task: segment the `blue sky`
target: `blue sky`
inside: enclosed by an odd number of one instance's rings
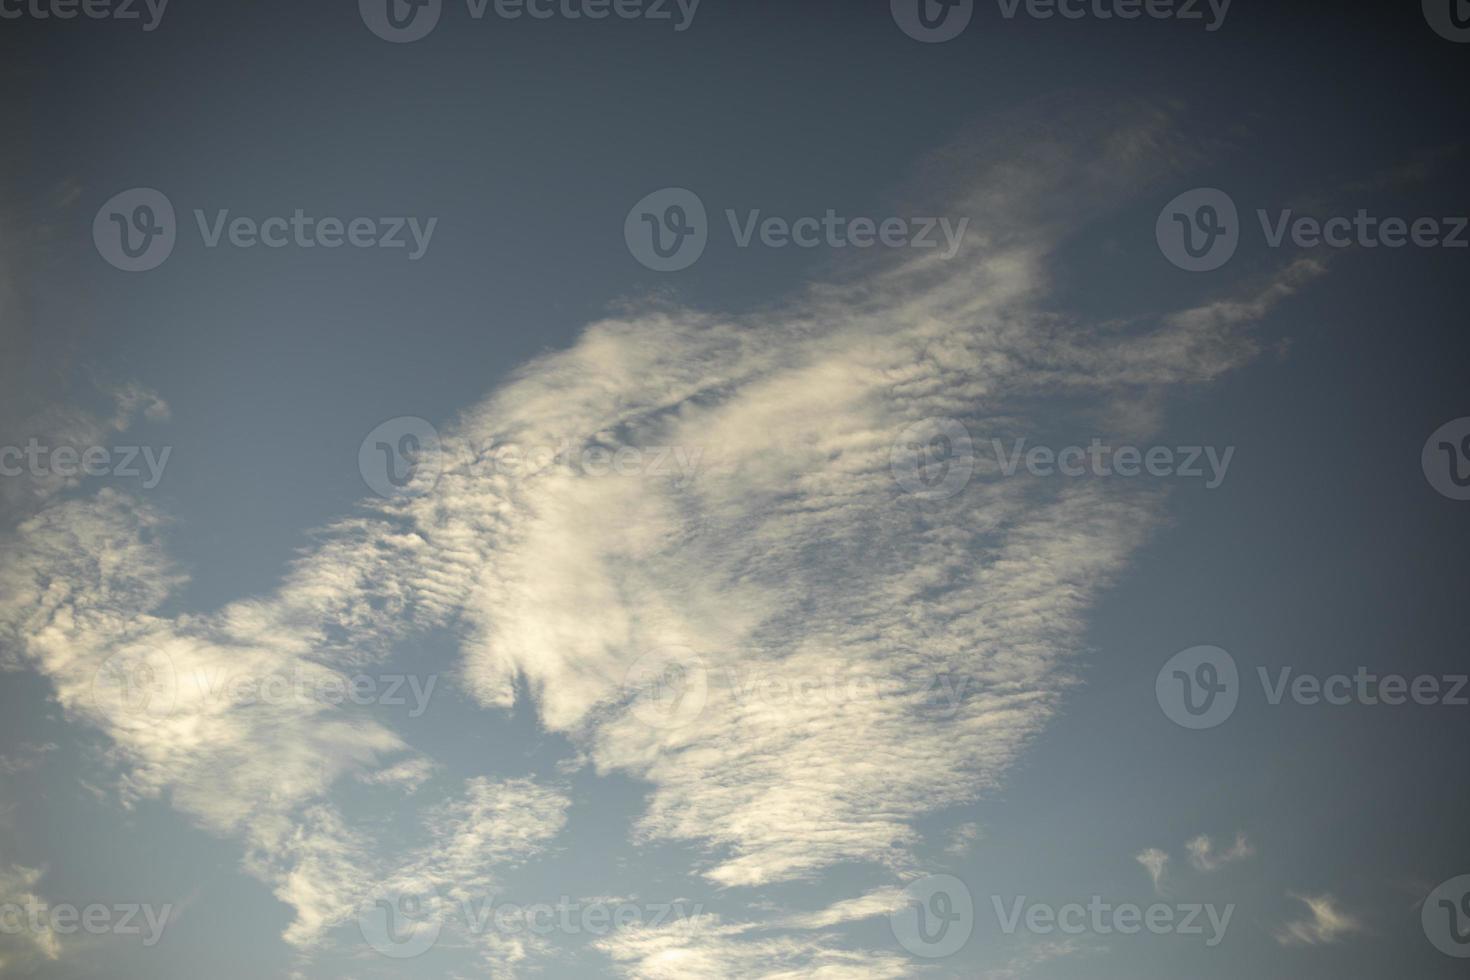
[[[28,6],[2,24],[7,101],[0,246],[0,976],[984,978],[1458,976],[1470,857],[1463,833],[1465,506],[1454,480],[1465,422],[1463,347],[1462,45],[1436,10],[1292,11],[1238,1],[1202,17],[1040,17],[980,3],[949,40],[919,41],[902,3],[636,6],[639,17],[508,16],[446,1],[424,36],[392,44],[374,6],[170,3],[151,20],[41,18]],[[1357,675],[1400,675],[1425,696],[1390,705]],[[1209,244],[1195,272],[1176,227]]]

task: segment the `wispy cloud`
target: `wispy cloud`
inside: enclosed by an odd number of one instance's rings
[[[0,867],[0,905],[9,910],[7,928],[0,932],[0,970],[13,971],[18,975],[31,972],[41,962],[58,960],[61,955],[61,941],[52,929],[48,915],[29,916],[26,909],[45,908],[47,904],[34,891],[44,874],[42,869],[12,865]]]
[[[1281,945],[1321,945],[1334,943],[1363,930],[1363,925],[1357,917],[1340,909],[1337,899],[1328,894],[1306,895],[1291,893],[1290,897],[1304,904],[1310,914],[1310,918],[1289,922],[1275,935]]]
[[[1143,866],[1148,872],[1156,893],[1163,894],[1163,882],[1169,859],[1168,853],[1156,848],[1149,848],[1136,855],[1135,860]]]
[[[456,841],[452,864],[425,858],[397,870],[361,858],[374,847],[327,799],[343,777],[389,786],[420,786],[430,766],[381,722],[309,699],[243,706],[211,698],[199,678],[292,671],[323,677],[390,657],[404,636],[454,620],[463,634],[463,684],[483,707],[505,709],[528,689],[545,728],[568,735],[597,771],[631,774],[651,786],[640,838],[697,842],[709,856],[696,870],[718,886],[752,886],[813,877],[844,861],[910,869],[917,817],[993,791],[1069,689],[1088,610],[1161,520],[1163,489],[1137,481],[1003,477],[982,452],[969,487],[945,500],[917,499],[893,478],[893,449],[909,426],[943,416],[961,421],[978,439],[1094,425],[1099,417],[1157,418],[1117,406],[1211,380],[1254,357],[1253,325],[1321,268],[1305,262],[1190,308],[1093,323],[1052,303],[1056,250],[1116,203],[1147,191],[1179,155],[1165,114],[1139,109],[942,153],[924,172],[926,190],[942,186],[949,213],[971,217],[974,249],[949,262],[931,256],[836,279],[754,313],[731,317],[652,302],[589,326],[574,346],[531,362],[511,382],[443,429],[438,484],[425,496],[374,502],[318,534],[276,591],[202,614],[166,615],[159,610],[185,579],[164,551],[165,516],[111,488],[81,499],[57,490],[12,533],[0,577],[0,642],[51,680],[67,714],[110,735],[123,800],[163,796],[210,831],[244,841],[247,866],[297,910],[286,938],[306,948],[347,918],[374,872],[454,886],[477,860],[510,861],[539,847],[561,794],[533,785],[467,787],[467,799],[435,811],[432,834]],[[844,952],[821,937],[760,937],[754,925],[712,924],[696,936],[646,929],[601,944],[634,976],[899,976],[904,965],[882,954]],[[698,477],[527,466],[512,476],[485,463],[505,446],[618,450],[668,446],[700,451]],[[676,725],[649,721],[624,681],[650,655],[675,660],[700,697]],[[510,833],[508,849],[463,827],[503,793],[539,800],[537,832]],[[171,703],[158,718],[95,685],[112,668],[149,679],[148,692]],[[937,712],[930,692],[893,682],[916,675],[970,680],[947,710]],[[872,908],[871,894],[814,914],[814,922]],[[742,696],[728,678],[747,684],[786,696]]]
[[[1249,858],[1255,854],[1255,848],[1249,841],[1244,833],[1237,833],[1233,843],[1223,848],[1217,846],[1208,835],[1200,835],[1186,843],[1190,864],[1200,872],[1211,873],[1229,864]]]

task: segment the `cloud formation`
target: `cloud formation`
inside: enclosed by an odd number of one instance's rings
[[[1238,832],[1232,844],[1225,848],[1218,847],[1207,834],[1192,839],[1186,843],[1190,864],[1197,870],[1204,873],[1212,873],[1229,864],[1254,856],[1255,850],[1243,832]]]
[[[425,826],[436,844],[401,867],[383,867],[369,832],[353,826],[329,796],[344,777],[389,791],[421,786],[433,767],[380,721],[304,696],[245,704],[217,696],[222,678],[291,675],[326,681],[391,656],[405,636],[453,622],[462,638],[462,686],[486,709],[507,709],[527,690],[544,728],[570,737],[598,772],[630,774],[651,787],[637,837],[698,844],[705,857],[694,870],[716,886],[743,887],[814,878],[838,863],[869,862],[901,874],[915,868],[916,818],[991,793],[1069,692],[1088,611],[1164,517],[1165,489],[1142,481],[1003,475],[994,461],[933,438],[952,420],[975,438],[1110,436],[1108,419],[1134,438],[1156,422],[1165,392],[1209,382],[1256,356],[1253,325],[1322,268],[1305,261],[1192,307],[1094,323],[1053,303],[1056,253],[1090,222],[1153,188],[1183,155],[1165,114],[1135,109],[958,146],[924,165],[923,193],[944,193],[944,213],[971,217],[971,246],[949,261],[933,255],[854,271],[754,312],[728,316],[652,301],[591,325],[570,349],[546,355],[443,428],[430,491],[376,502],[320,531],[275,592],[204,613],[163,612],[185,577],[166,554],[167,517],[112,488],[81,498],[54,486],[10,535],[0,581],[0,640],[9,659],[48,676],[67,715],[109,735],[123,802],[162,795],[210,832],[243,841],[246,866],[296,910],[285,939],[307,949],[349,918],[380,875],[406,887],[487,888],[494,868],[526,858],[561,826],[562,792],[527,782],[470,781],[462,799],[434,805]],[[884,904],[883,891],[795,920],[812,935],[768,936],[759,925],[708,920],[610,937],[600,947],[633,976],[890,977],[906,970],[894,956],[840,949],[824,930]],[[619,468],[620,454],[677,446],[698,473]],[[674,700],[649,699],[631,679],[652,660],[676,687]],[[941,482],[958,466],[972,470],[968,485],[948,496],[911,492]],[[547,446],[606,461],[598,467],[557,465]],[[510,446],[527,462],[511,473],[490,463]],[[529,953],[501,947],[487,954],[503,965]]]
[[[1363,930],[1363,925],[1358,918],[1340,908],[1337,899],[1328,894],[1306,895],[1291,893],[1290,897],[1305,905],[1310,918],[1293,921],[1276,933],[1276,940],[1283,945],[1322,945],[1334,943]]]

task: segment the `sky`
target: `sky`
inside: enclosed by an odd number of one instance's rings
[[[1463,377],[1470,202],[1464,190],[1466,10],[1437,0],[1356,8],[1255,3],[573,0],[284,3],[0,0],[0,175],[0,976],[48,978],[979,978],[993,980],[1460,977],[1470,950],[1466,777],[1470,409]]]

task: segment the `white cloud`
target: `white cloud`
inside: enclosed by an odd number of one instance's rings
[[[1304,904],[1310,914],[1310,918],[1291,922],[1275,934],[1277,941],[1283,945],[1321,945],[1334,943],[1363,930],[1363,925],[1357,917],[1339,908],[1337,899],[1328,894],[1312,896],[1292,893],[1290,897]]]
[[[1253,845],[1249,842],[1244,833],[1237,833],[1233,843],[1225,848],[1218,848],[1208,835],[1201,835],[1187,842],[1186,847],[1191,865],[1198,871],[1209,873],[1216,871],[1227,865],[1253,856],[1255,852]]]
[[[1156,848],[1149,848],[1136,855],[1135,859],[1148,871],[1156,893],[1163,894],[1162,884],[1169,859],[1168,853]]]
[[[29,972],[42,962],[58,960],[61,955],[61,944],[57,935],[51,928],[49,915],[44,914],[50,906],[34,891],[44,874],[43,870],[16,865],[0,866],[0,909],[5,915],[4,929],[0,929],[0,971]],[[30,910],[38,910],[33,916]]]
[[[1034,940],[1001,967],[987,970],[980,975],[983,980],[1019,980],[1034,975],[1039,968],[1057,959],[1087,955],[1097,955],[1106,951],[1106,947],[1087,943],[1077,939],[1060,939]]]
[[[1099,437],[1098,418],[1155,418],[1161,391],[1209,381],[1255,356],[1250,327],[1321,267],[1299,262],[1268,281],[1192,308],[1127,321],[1089,322],[1050,305],[1052,255],[1091,218],[1149,188],[1178,150],[1160,113],[1099,117],[936,157],[921,183],[946,190],[945,213],[972,217],[973,247],[949,262],[930,255],[832,282],[755,313],[727,317],[655,303],[592,325],[572,348],[540,358],[443,432],[442,478],[429,496],[373,503],[321,532],[275,592],[202,615],[158,611],[183,580],[158,543],[164,517],[110,489],[82,501],[60,494],[15,531],[0,576],[0,641],[51,680],[66,712],[112,737],[125,800],[163,795],[209,830],[245,840],[248,866],[297,910],[287,938],[307,947],[346,917],[366,886],[372,842],[323,800],[341,777],[411,785],[427,770],[392,730],[311,699],[242,707],[209,695],[219,677],[301,671],[320,678],[389,656],[403,636],[459,617],[467,688],[484,707],[509,708],[524,680],[546,728],[569,735],[598,771],[627,773],[651,785],[640,837],[696,842],[711,856],[698,870],[720,886],[751,886],[812,877],[843,861],[911,868],[916,818],[991,793],[1058,706],[1092,605],[1162,519],[1163,488],[1143,481],[999,476],[987,440],[1044,430]],[[719,926],[692,938],[656,929],[603,944],[634,976],[898,976],[903,965],[885,955],[844,953],[817,938],[754,938],[751,926]],[[470,814],[499,819],[496,789],[471,784],[467,799],[437,811],[430,831],[453,842],[450,855],[375,872],[450,885],[539,847],[550,818],[510,835],[508,848],[466,829]],[[894,441],[913,423],[940,416],[961,419],[977,440],[976,478],[955,497],[923,501],[903,491],[890,469]],[[597,474],[553,464],[497,472],[488,454],[502,446],[628,449],[673,446],[699,457],[698,473]],[[653,724],[630,703],[622,681],[640,656],[674,650],[708,686],[702,710],[681,726]],[[95,695],[94,678],[118,659],[174,703],[165,717],[141,720],[129,699]],[[968,686],[942,711],[928,689],[892,684],[914,676],[962,678]],[[1119,411],[1133,399],[1150,399],[1149,412]]]
[[[945,848],[946,853],[956,857],[967,855],[973,849],[974,845],[983,835],[979,824],[975,822],[966,822],[955,827],[948,833],[948,842]]]
[[[797,980],[804,977],[825,980],[889,980],[912,975],[911,961],[887,951],[839,948],[833,937],[823,934],[772,937],[751,935],[758,928],[751,924],[724,924],[714,915],[694,915],[662,927],[639,927],[620,931],[595,943],[608,956],[622,975],[639,980],[725,980],[731,976],[759,980]]]

